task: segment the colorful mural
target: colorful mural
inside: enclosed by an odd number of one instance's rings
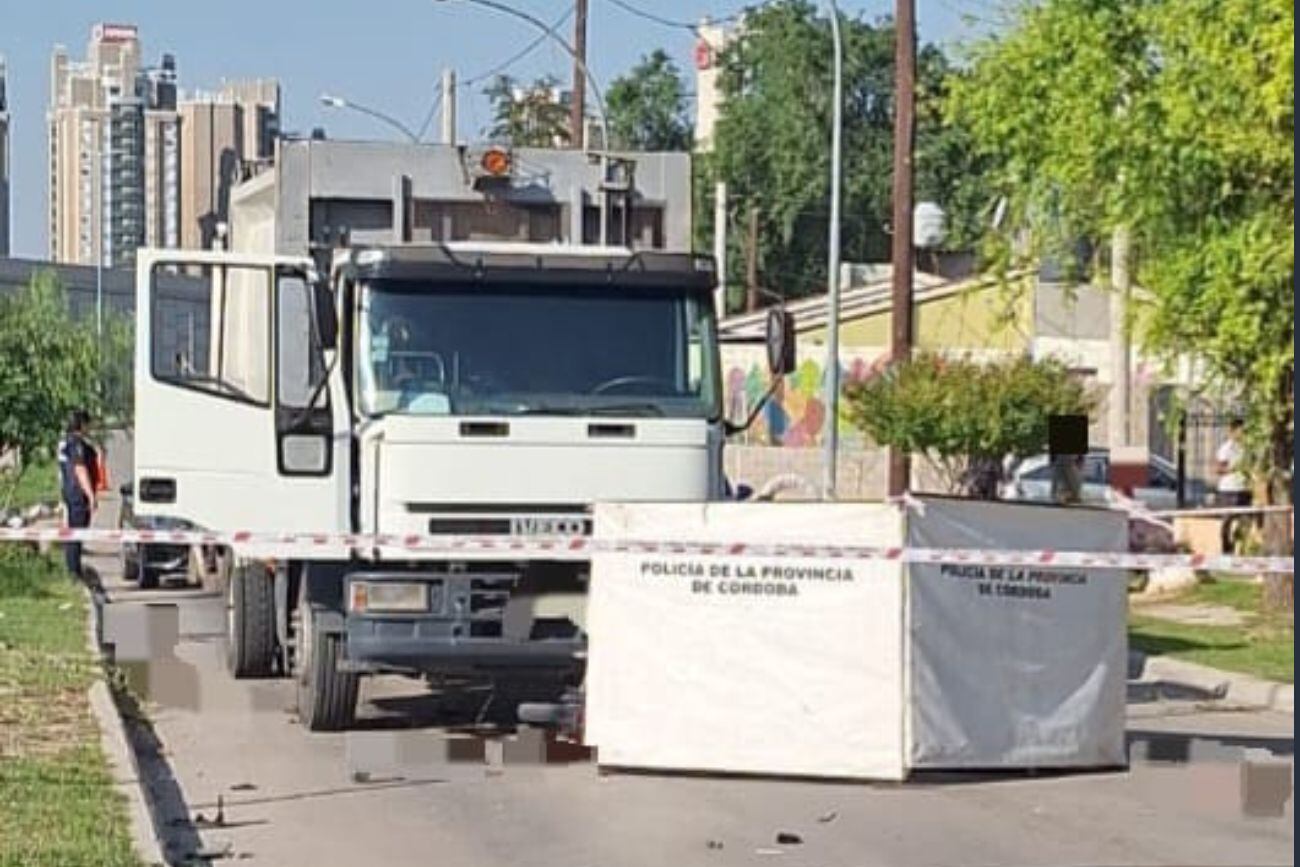
[[[739,437],[736,441],[756,445],[781,445],[795,447],[813,447],[821,442],[825,417],[823,365],[811,357],[804,357],[794,372],[786,377],[749,431]],[[731,351],[724,353],[726,417],[738,421],[747,417],[769,386],[770,382],[765,361],[760,353]],[[883,367],[886,356],[882,353],[850,353],[841,358],[840,380],[842,388],[873,376]],[[860,441],[860,435],[841,417],[839,427],[841,441],[849,445]]]

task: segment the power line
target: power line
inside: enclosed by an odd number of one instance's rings
[[[550,33],[542,33],[527,43],[518,51],[506,59],[488,69],[462,81],[459,86],[463,88],[467,88],[499,74],[533,52],[549,38]],[[575,5],[571,5],[549,28],[554,31],[574,14]]]
[[[443,95],[442,87],[439,87],[437,91],[427,114],[417,133],[417,140],[423,140],[424,136],[436,115],[442,101]]]
[[[543,33],[528,42],[516,52],[504,60],[481,72],[457,83],[457,89],[467,89],[489,78],[496,76],[533,52],[548,38],[549,33]],[[422,139],[433,121],[441,104],[443,96],[442,88],[438,87],[425,118],[418,131],[418,138]],[[564,23],[575,12],[573,4],[550,26],[553,31]]]
[[[609,2],[631,15],[668,27],[687,30],[695,34],[699,29],[700,24],[682,20],[667,18],[640,8],[624,0],[609,0]],[[737,13],[714,20],[710,22],[721,24],[738,20],[743,16]]]

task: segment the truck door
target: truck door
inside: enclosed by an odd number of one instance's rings
[[[183,518],[206,530],[329,531],[344,529],[346,512],[346,415],[339,383],[325,381],[331,371],[314,316],[316,301],[308,261],[283,257],[140,250],[137,268],[137,329],[135,413],[135,502],[139,513]]]

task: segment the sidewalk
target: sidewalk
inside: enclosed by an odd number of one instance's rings
[[[1152,683],[1166,683],[1206,693],[1212,700],[1243,708],[1273,710],[1290,714],[1294,714],[1294,685],[1272,681],[1162,656],[1147,655],[1141,651],[1129,650],[1129,679]]]

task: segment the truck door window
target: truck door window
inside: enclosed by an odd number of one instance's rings
[[[295,276],[282,276],[278,281],[276,344],[277,370],[277,400],[279,406],[296,409],[305,408],[312,395],[316,393],[315,407],[325,406],[328,399],[326,390],[318,388],[324,373],[323,353],[312,337],[311,287],[303,278]]]
[[[327,373],[323,348],[315,331],[314,294],[312,284],[300,274],[283,271],[277,275],[275,286],[276,302],[276,411],[277,462],[279,474],[287,476],[328,476],[332,467],[332,421],[327,389],[324,380]]]
[[[159,381],[229,399],[268,407],[270,402],[270,270],[262,268],[212,266],[182,270],[174,266],[159,265],[151,276],[151,374]]]

